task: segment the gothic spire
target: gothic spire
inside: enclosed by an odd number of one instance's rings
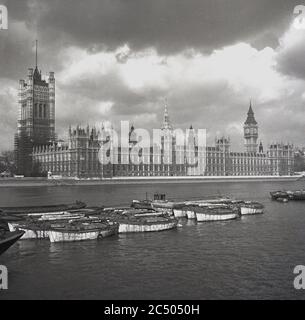
[[[36,40],[36,52],[35,63],[37,69],[38,66],[38,40]]]
[[[245,124],[254,124],[256,125],[257,123],[255,119],[254,114],[252,107],[252,103],[250,99],[250,104],[249,109],[247,114],[247,118],[245,122]]]
[[[167,105],[167,101],[165,99],[164,114],[164,118],[162,128],[162,130],[171,130],[173,129],[171,124],[170,121],[168,111]]]
[[[39,82],[43,79],[41,79],[41,74],[38,69],[38,40],[36,40],[35,55],[35,68],[33,78],[34,78],[34,82],[38,83]]]

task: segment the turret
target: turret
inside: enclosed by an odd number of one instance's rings
[[[169,116],[168,111],[167,104],[165,100],[164,111],[164,118],[163,123],[161,129],[164,130],[168,130],[172,131],[173,129],[172,125],[171,125]]]

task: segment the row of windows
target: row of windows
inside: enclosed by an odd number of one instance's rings
[[[45,104],[41,104],[35,103],[34,108],[34,118],[46,119],[47,117],[47,105]]]

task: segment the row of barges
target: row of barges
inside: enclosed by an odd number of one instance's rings
[[[196,201],[175,202],[171,201],[166,201],[163,196],[163,200],[155,200],[150,201],[146,199],[142,201],[136,200],[133,201],[132,206],[139,209],[149,208],[168,212],[172,212],[175,218],[182,218],[195,219],[199,222],[208,221],[220,221],[236,219],[241,215],[246,215],[259,214],[263,213],[264,206],[258,202],[238,200],[228,198],[212,199],[208,199]]]
[[[152,232],[168,230],[178,227],[178,218],[195,219],[199,222],[210,221],[222,221],[235,219],[242,215],[263,213],[263,207],[260,203],[230,199],[228,198],[181,202],[167,201],[164,196],[155,196],[155,200],[134,200],[131,206],[122,208],[86,207],[86,204],[82,202],[66,205],[19,207],[10,207],[0,208],[0,220],[7,225],[8,230],[1,229],[0,238],[0,254],[19,239],[23,240],[32,239],[47,239],[51,242],[65,242],[89,240],[93,240],[108,237],[118,233],[141,232]]]

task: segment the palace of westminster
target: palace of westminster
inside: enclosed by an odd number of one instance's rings
[[[132,125],[129,135],[129,151],[121,147],[108,152],[117,152],[118,163],[112,164],[102,164],[99,159],[99,151],[109,145],[109,135],[103,127],[99,130],[95,128],[82,128],[78,126],[73,129],[69,128],[67,142],[57,140],[55,132],[55,82],[54,73],[50,72],[47,81],[43,79],[36,63],[35,69],[29,68],[26,80],[20,80],[19,95],[19,111],[17,132],[15,136],[15,155],[18,175],[35,176],[58,175],[64,177],[87,178],[100,178],[148,176],[230,176],[293,175],[294,159],[293,145],[289,144],[278,143],[270,144],[264,153],[262,142],[258,146],[258,127],[251,104],[249,108],[244,126],[244,134],[245,148],[244,152],[235,152],[231,150],[230,139],[225,137],[215,139],[214,146],[201,147],[195,144],[196,165],[189,164],[185,156],[189,151],[187,143],[183,148],[176,146],[175,134],[169,119],[167,107],[165,105],[164,120],[161,128],[163,132],[159,157],[159,161],[154,161],[155,155],[152,148],[141,150],[143,159],[145,156],[148,161],[136,164],[126,162],[125,157],[137,142],[137,136]],[[164,147],[168,140],[172,142],[172,164],[164,161]],[[191,126],[190,133],[194,130]]]

